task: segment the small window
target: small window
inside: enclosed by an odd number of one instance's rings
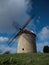
[[[24,51],[24,48],[21,49]]]

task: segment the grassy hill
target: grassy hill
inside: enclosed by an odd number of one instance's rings
[[[45,53],[28,53],[26,54],[10,54],[0,55],[0,65],[49,65],[49,54],[47,53],[43,54]]]

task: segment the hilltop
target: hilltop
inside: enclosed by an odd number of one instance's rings
[[[44,53],[46,54],[42,53],[25,53],[27,54],[21,53],[23,54],[8,54],[0,55],[0,65],[49,65],[49,53]]]

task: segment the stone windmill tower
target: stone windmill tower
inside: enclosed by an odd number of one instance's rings
[[[30,20],[34,18],[34,15],[30,17],[28,21],[24,24],[22,28],[20,28],[18,27],[21,25],[18,25],[18,24],[14,22],[13,25],[16,27],[14,28],[19,28],[19,29],[19,31],[16,35],[15,33],[15,37],[14,35],[13,38],[9,39],[8,45],[11,45],[12,41],[17,37],[18,37],[18,46],[17,53],[23,53],[36,52],[36,35],[28,30],[24,28],[30,23],[28,22],[32,21]]]
[[[21,35],[19,36],[18,41],[18,48],[17,53],[27,53],[32,52],[36,52],[36,35],[33,33],[27,30],[23,30]]]

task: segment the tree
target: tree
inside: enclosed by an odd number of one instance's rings
[[[49,47],[48,46],[44,46],[43,51],[45,53],[49,53]]]
[[[10,51],[6,51],[6,52],[3,53],[5,54],[10,54]]]

